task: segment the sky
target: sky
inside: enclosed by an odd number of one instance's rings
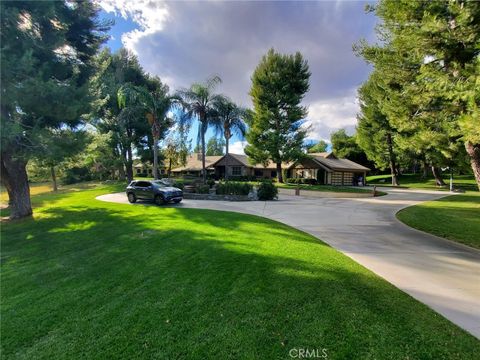
[[[312,127],[308,139],[329,141],[331,133],[343,127],[352,135],[356,124],[356,114],[359,109],[356,93],[359,86],[366,80],[371,69],[361,58],[357,58],[352,51],[352,45],[363,38],[372,43],[375,39],[374,28],[377,20],[373,14],[367,14],[364,9],[368,1],[221,1],[104,0],[97,0],[102,8],[101,16],[106,19],[113,19],[115,24],[110,31],[111,39],[105,44],[115,51],[123,46],[135,53],[144,69],[152,74],[157,75],[174,90],[188,87],[194,82],[201,82],[213,75],[219,75],[223,81],[217,90],[243,106],[251,107],[251,100],[248,94],[251,86],[251,75],[264,54],[271,48],[282,53],[294,53],[299,50],[308,62],[311,71],[310,88],[303,101],[309,111],[305,122]],[[231,153],[243,153],[244,144],[238,138],[234,138],[231,145]]]

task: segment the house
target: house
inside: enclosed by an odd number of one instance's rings
[[[347,159],[338,158],[331,152],[326,152],[322,153],[311,153],[304,159],[298,162],[290,169],[292,177],[299,178],[312,178],[317,180],[319,184],[332,185],[353,185],[355,180],[356,184],[361,180],[362,184],[365,185],[366,174],[370,169]]]
[[[273,178],[277,177],[277,173],[276,164],[270,161],[268,164],[262,164],[260,163],[252,165],[246,155],[232,154],[228,154],[221,157],[214,163],[212,165],[215,171],[215,176],[218,178],[224,178],[227,172],[229,178],[242,177],[269,178]],[[281,168],[287,168],[291,164],[283,164]]]
[[[133,166],[134,172],[134,176],[143,177],[153,177],[153,166],[149,164],[139,163],[138,163]],[[159,168],[160,175],[163,175],[167,173],[166,167],[160,164],[159,164],[158,168]]]
[[[337,158],[332,152],[328,153],[310,153],[306,158],[294,163],[283,163],[282,168],[285,172],[286,178],[295,178],[316,179],[319,184],[334,185],[352,185],[361,178],[364,185],[366,174],[370,169],[354,162],[346,159]],[[213,168],[215,176],[219,178],[224,178],[227,171],[229,178],[242,177],[269,178],[275,178],[277,175],[276,164],[272,162],[266,164],[251,164],[247,155],[229,154],[218,158],[218,160],[210,164],[210,168]]]
[[[200,177],[202,169],[202,153],[193,153],[187,157],[186,165],[173,168],[171,171],[174,176],[186,175],[189,176],[196,176]],[[205,163],[207,174],[213,174],[215,170],[211,165],[216,162],[224,156],[205,156]]]

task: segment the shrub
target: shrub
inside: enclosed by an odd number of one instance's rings
[[[265,180],[260,183],[260,184],[257,190],[258,199],[261,200],[272,200],[277,198],[278,196],[278,190],[277,188],[271,180]]]
[[[203,194],[208,194],[210,189],[210,187],[209,185],[205,185],[201,184],[203,185],[197,185],[196,188],[196,193]]]
[[[62,183],[66,185],[71,184],[72,184],[84,181],[90,181],[92,178],[88,168],[86,167],[71,167],[73,168],[66,169],[64,175],[62,179]]]
[[[215,185],[215,181],[214,179],[211,179],[207,180],[207,183],[210,188],[211,188]]]
[[[175,182],[173,185],[173,186],[178,188],[182,190],[184,189],[185,184],[182,182]]]
[[[253,188],[252,184],[239,182],[229,181],[218,183],[216,189],[216,193],[220,195],[248,195],[249,193]]]

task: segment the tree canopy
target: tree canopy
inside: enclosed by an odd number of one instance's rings
[[[249,143],[245,149],[245,153],[255,162],[265,163],[270,160],[276,163],[278,181],[283,182],[281,163],[289,161],[295,161],[304,156],[303,145],[308,129],[302,126],[308,110],[300,103],[309,89],[310,72],[307,62],[299,52],[292,55],[283,55],[271,49],[262,59],[252,75],[252,86],[250,92],[254,107],[254,113],[249,125],[249,130],[246,137]]]

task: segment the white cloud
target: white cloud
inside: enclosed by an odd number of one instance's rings
[[[245,141],[237,141],[230,144],[229,145],[229,153],[236,154],[244,155],[245,154],[244,149],[247,144],[247,142]]]
[[[167,4],[163,1],[157,0],[98,0],[97,3],[102,7],[104,11],[114,13],[121,16],[125,19],[129,18],[137,24],[141,28],[122,34],[122,44],[128,49],[136,53],[136,47],[140,40],[146,36],[154,34],[163,30],[166,23],[169,19],[169,12]]]
[[[349,130],[353,129],[357,123],[356,116],[359,110],[358,100],[356,96],[355,90],[351,90],[347,96],[312,102],[309,106],[309,112],[307,118],[306,124],[311,125],[312,130],[309,136],[310,139],[319,140],[323,139],[325,140],[330,138],[330,133],[341,128],[345,128]]]

